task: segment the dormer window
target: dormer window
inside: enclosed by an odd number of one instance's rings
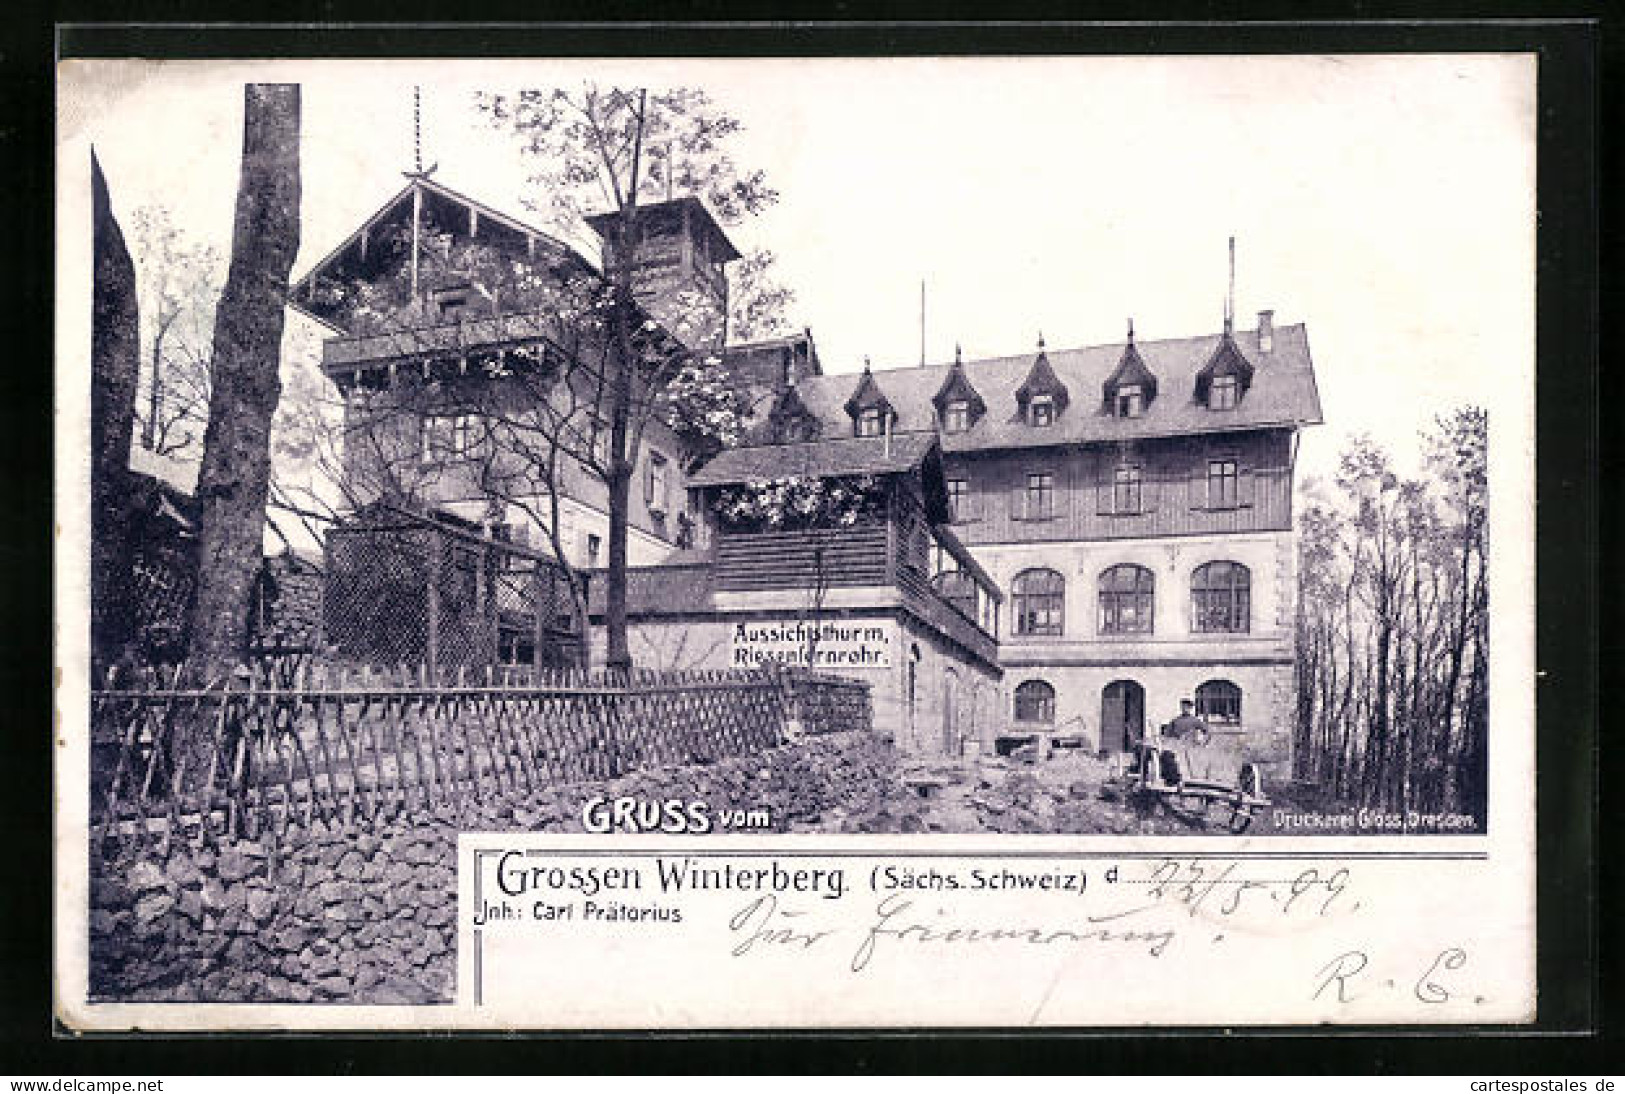
[[[1143,414],[1144,406],[1142,387],[1138,385],[1124,385],[1117,388],[1115,412],[1116,416],[1123,418],[1138,418]]]
[[[1117,367],[1103,385],[1103,412],[1109,415],[1121,418],[1140,418],[1158,395],[1158,381],[1141,354],[1135,342],[1133,325],[1131,320],[1128,329],[1128,339]]]
[[[1039,337],[1039,351],[1025,380],[1015,393],[1019,419],[1034,427],[1047,427],[1053,424],[1068,405],[1069,395],[1067,388],[1056,373],[1044,349],[1044,341]]]
[[[1195,402],[1215,411],[1236,409],[1249,391],[1255,369],[1227,330],[1205,365],[1195,376]]]
[[[845,410],[852,420],[854,437],[878,437],[895,427],[897,413],[878,385],[866,359],[864,370],[854,391],[845,404]]]
[[[937,412],[941,430],[945,434],[961,434],[973,428],[987,409],[985,402],[970,382],[965,370],[960,349],[956,345],[955,360],[932,400]]]

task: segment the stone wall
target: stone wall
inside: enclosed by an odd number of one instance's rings
[[[867,732],[824,735],[712,764],[645,771],[612,782],[580,783],[486,801],[461,815],[451,810],[360,829],[291,828],[277,843],[241,841],[212,851],[178,847],[167,856],[127,847],[92,860],[89,937],[91,999],[102,1001],[318,1002],[360,1004],[425,1004],[452,1000],[456,966],[456,839],[459,831],[584,831],[581,806],[594,796],[706,801],[714,818],[724,809],[770,810],[773,832],[804,828],[872,806],[895,786],[895,755],[890,743]]]

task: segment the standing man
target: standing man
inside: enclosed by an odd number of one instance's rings
[[[1190,698],[1185,698],[1180,701],[1181,714],[1165,727],[1164,737],[1178,748],[1185,776],[1203,779],[1210,778],[1210,759],[1205,748],[1211,737],[1211,731],[1205,722],[1194,714],[1194,703]]]
[[[1191,699],[1185,698],[1180,701],[1181,712],[1167,727],[1165,734],[1168,738],[1178,740],[1189,740],[1189,743],[1199,746],[1205,745],[1211,737],[1211,731],[1205,722],[1194,714],[1194,704]]]

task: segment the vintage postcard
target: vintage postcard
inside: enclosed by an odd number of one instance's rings
[[[1533,541],[1536,61],[1526,54],[1288,56],[174,61],[67,59],[58,66],[56,985],[59,1021],[70,1030],[831,1028],[1522,1024],[1535,1021]]]

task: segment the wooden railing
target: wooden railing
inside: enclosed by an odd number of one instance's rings
[[[430,679],[425,673],[310,672],[276,687],[249,680],[227,688],[162,687],[151,676],[92,692],[92,827],[94,836],[206,842],[286,831],[290,824],[362,825],[563,783],[612,778],[651,767],[705,763],[775,747],[796,736],[867,729],[871,723],[869,685],[837,677],[779,669],[760,672],[638,673],[616,676],[575,672]]]
[[[715,539],[716,585],[723,590],[812,589],[818,587],[888,584],[888,540],[886,524],[873,522],[843,528],[754,533],[720,532]]]

